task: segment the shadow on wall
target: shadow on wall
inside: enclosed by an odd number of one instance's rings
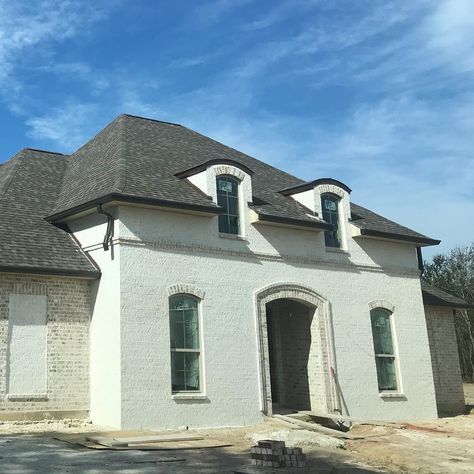
[[[377,265],[387,268],[395,266],[400,267],[418,269],[418,264],[415,246],[406,244],[374,239],[367,239],[357,238],[352,241]]]

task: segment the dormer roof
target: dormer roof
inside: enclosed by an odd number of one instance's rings
[[[332,185],[341,188],[349,194],[353,191],[349,187],[340,181],[332,178],[321,178],[311,181],[305,182],[298,185],[287,188],[280,191],[281,194],[287,196],[298,193],[310,190],[318,186],[326,184]]]

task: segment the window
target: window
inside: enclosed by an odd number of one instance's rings
[[[172,392],[193,391],[200,391],[200,348],[199,323],[198,300],[188,295],[174,295],[169,299],[170,323],[171,370],[172,374]]]
[[[371,311],[371,321],[373,338],[377,373],[379,390],[383,391],[389,390],[393,391],[398,389],[397,381],[396,358],[395,354],[391,324],[391,312],[382,308],[376,308]]]
[[[223,208],[224,212],[219,217],[219,232],[238,235],[240,233],[239,216],[239,182],[237,179],[227,176],[219,176],[217,179],[217,204]]]
[[[341,246],[340,232],[339,219],[339,198],[331,194],[324,194],[321,196],[322,206],[322,215],[324,220],[329,223],[333,225],[333,229],[325,232],[325,245],[329,247],[340,248]]]
[[[8,342],[7,377],[7,387],[9,396],[22,395],[46,395],[47,391],[47,337],[48,332],[47,323],[47,297],[43,295],[10,294],[8,328],[9,335]]]

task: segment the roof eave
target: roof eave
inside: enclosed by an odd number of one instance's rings
[[[265,214],[261,214],[257,212],[258,217],[258,221],[271,223],[282,224],[289,225],[295,227],[301,227],[307,229],[318,230],[322,231],[327,230],[332,230],[333,226],[331,224],[320,222],[314,222],[279,216]]]
[[[105,204],[114,201],[129,203],[149,205],[178,209],[183,209],[192,211],[196,211],[213,215],[217,215],[223,212],[222,208],[217,206],[194,204],[140,196],[128,195],[117,193],[112,193],[96,198],[79,205],[51,215],[46,217],[46,221],[53,223],[62,221],[62,220],[93,208],[98,204]]]
[[[20,266],[0,266],[0,273],[14,273],[29,274],[49,276],[75,277],[80,278],[95,279],[99,279],[101,276],[101,272],[96,270],[71,270],[55,268],[36,267]]]
[[[450,308],[457,309],[463,309],[472,310],[474,309],[474,305],[466,303],[456,303],[447,301],[440,298],[422,289],[423,304],[426,306],[434,306]]]
[[[361,237],[363,236],[379,238],[402,241],[403,242],[416,244],[420,246],[430,246],[439,245],[441,241],[436,239],[432,239],[427,237],[407,236],[407,235],[391,233],[389,232],[377,231],[369,229],[359,228]],[[352,225],[356,225],[353,221]]]

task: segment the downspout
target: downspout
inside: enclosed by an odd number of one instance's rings
[[[420,272],[420,276],[422,276],[424,272],[424,266],[422,254],[421,247],[416,247],[418,263],[418,268]]]
[[[107,227],[103,242],[103,247],[104,251],[108,251],[109,249],[109,243],[111,246],[112,242],[112,239],[114,227],[114,220],[113,216],[109,213],[103,210],[102,205],[103,204],[97,204],[97,213],[103,215],[107,217]]]

